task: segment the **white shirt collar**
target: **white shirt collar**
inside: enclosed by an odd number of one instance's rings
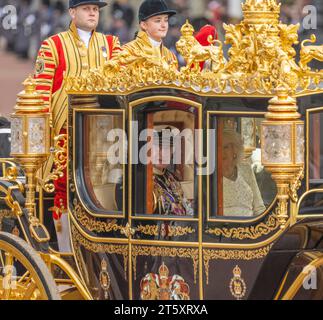
[[[78,28],[77,29],[79,36],[81,39],[85,44],[87,48],[89,47],[90,37],[91,39],[92,33],[92,32],[85,31]]]
[[[152,46],[155,47],[160,47],[162,44],[162,42],[155,41],[155,40],[149,37],[148,37],[150,41]]]

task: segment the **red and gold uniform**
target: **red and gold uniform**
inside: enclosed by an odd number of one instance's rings
[[[55,136],[66,133],[66,124],[68,112],[68,98],[65,91],[64,76],[69,76],[78,77],[92,69],[102,67],[104,63],[115,56],[120,50],[120,44],[117,37],[104,34],[93,31],[88,46],[81,40],[77,29],[74,23],[71,23],[69,30],[53,36],[44,41],[39,51],[35,71],[35,78],[37,82],[37,89],[43,96],[46,104],[52,116],[54,132]],[[55,200],[54,206],[63,211],[67,209],[66,196],[66,172],[64,177],[55,182],[56,187]],[[52,169],[53,163],[53,158],[52,156],[43,167],[40,175],[45,178],[48,176]]]
[[[161,43],[158,47],[152,45],[152,43],[148,36],[146,32],[140,31],[137,36],[136,39],[126,44],[122,48],[122,52],[128,52],[130,59],[139,55],[143,53],[154,56],[160,60],[164,59],[167,64],[171,64],[173,63],[177,66],[178,63],[175,54],[173,53]]]

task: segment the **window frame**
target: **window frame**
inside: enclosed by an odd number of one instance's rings
[[[76,150],[80,143],[84,144],[84,138],[82,135],[78,140],[78,144],[76,141],[76,133],[77,129],[83,136],[83,126],[84,116],[89,115],[122,115],[122,123],[124,132],[126,132],[126,114],[125,110],[115,107],[110,109],[108,108],[96,109],[88,108],[90,109],[73,108],[73,113],[73,178],[75,182],[75,190],[80,201],[80,202],[90,216],[97,218],[105,218],[109,219],[114,218],[121,219],[125,219],[127,210],[126,205],[126,188],[127,184],[126,165],[122,164],[123,170],[123,184],[122,182],[123,189],[122,193],[123,195],[122,204],[123,208],[119,211],[109,211],[95,206],[95,202],[89,193],[88,187],[85,181],[84,164],[84,158],[82,159],[80,164],[79,157],[84,157],[86,153],[82,152],[76,156]],[[87,194],[91,202],[92,209],[87,203],[84,198],[84,194]],[[82,128],[77,128],[78,121],[82,121]],[[83,191],[79,190],[78,185],[82,185]],[[84,151],[85,145],[82,146],[82,151]],[[77,165],[81,165],[83,165],[77,169]],[[83,173],[80,176],[79,170]],[[100,209],[101,213],[97,213]],[[102,211],[106,211],[103,214]]]
[[[211,181],[213,174],[207,176],[207,191],[206,189],[207,203],[206,207],[207,215],[206,223],[232,223],[247,224],[254,223],[262,219],[271,213],[277,201],[277,194],[270,205],[266,209],[262,214],[255,216],[251,218],[247,217],[234,217],[226,216],[211,215]],[[207,130],[213,127],[211,123],[213,117],[240,117],[263,118],[265,121],[265,116],[266,112],[259,111],[261,112],[237,111],[215,111],[207,110]],[[210,145],[209,136],[207,136],[207,144],[206,142],[207,150],[207,157],[209,163],[211,161],[210,150]]]

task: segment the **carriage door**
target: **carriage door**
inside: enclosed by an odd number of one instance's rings
[[[91,101],[91,97],[73,97],[72,108],[70,108],[69,127],[70,146],[69,151],[69,208],[70,226],[73,249],[78,267],[84,281],[94,299],[116,299],[120,300],[129,299],[129,284],[128,265],[129,251],[127,231],[128,218],[126,212],[126,168],[124,155],[126,155],[125,122],[126,112],[119,106],[118,102],[110,97],[110,101],[99,106]]]
[[[129,172],[129,208],[131,228],[133,232],[131,242],[132,280],[132,298],[136,300],[174,300],[201,299],[200,279],[201,253],[199,245],[199,230],[201,219],[201,177],[197,176],[196,152],[199,136],[194,134],[195,130],[201,127],[201,105],[190,100],[169,96],[156,96],[130,102],[129,111],[130,154],[129,158],[132,163]]]
[[[264,113],[258,110],[263,106],[257,102],[255,110],[251,112],[252,101],[247,103],[248,110],[240,100],[229,99],[230,110],[215,110],[219,104],[218,100],[209,101],[207,114],[208,142],[209,174],[207,180],[206,205],[205,209],[206,217],[203,228],[204,293],[204,298],[209,299],[247,299],[252,289],[263,261],[270,249],[273,242],[281,232],[279,222],[276,215],[276,186],[270,175],[261,164],[261,157],[262,149],[260,137],[261,131],[261,122],[264,118]],[[236,106],[247,110],[238,112],[231,110]],[[265,101],[263,107],[264,111],[266,107]]]
[[[306,192],[300,197],[297,209],[300,219],[309,216],[313,217],[316,216],[320,218],[323,214],[323,108],[321,107],[307,110],[306,121],[307,131],[306,150],[307,154],[306,169]]]

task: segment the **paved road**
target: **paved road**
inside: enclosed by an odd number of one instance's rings
[[[17,94],[18,93],[23,90],[22,82],[27,78],[29,74],[33,72],[33,62],[28,60],[24,60],[18,59],[15,55],[6,52],[0,51],[0,113],[6,116],[10,115],[13,111],[13,107],[15,106]]]

